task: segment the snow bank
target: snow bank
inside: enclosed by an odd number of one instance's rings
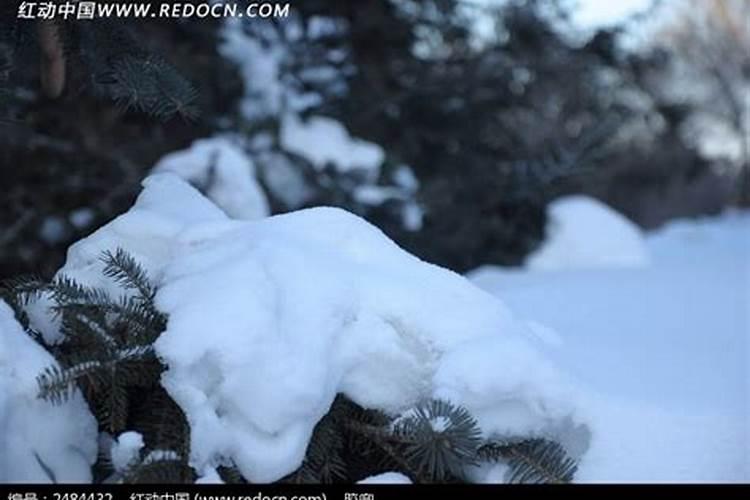
[[[154,166],[153,173],[172,172],[185,179],[205,193],[207,197],[226,212],[231,218],[242,219],[255,219],[268,216],[270,212],[267,198],[256,180],[255,166],[249,156],[237,145],[224,136],[195,141],[188,149],[167,154]]]
[[[245,477],[254,482],[274,481],[299,467],[315,424],[327,411],[339,391],[362,405],[396,414],[429,397],[444,397],[469,408],[487,434],[548,434],[568,444],[574,454],[586,450],[588,433],[575,406],[575,392],[565,378],[532,345],[530,333],[501,302],[454,273],[423,262],[403,251],[376,229],[354,215],[332,208],[312,209],[255,221],[232,221],[195,190],[175,176],[164,174],[147,179],[144,191],[130,211],[72,247],[62,273],[90,284],[110,286],[98,277],[100,252],[121,247],[141,261],[159,286],[157,306],[169,315],[168,327],[155,346],[168,367],[162,379],[166,389],[185,412],[191,427],[191,464],[201,472],[233,459]]]
[[[351,137],[346,128],[339,122],[331,118],[319,116],[311,117],[304,121],[294,114],[287,114],[282,121],[280,136],[281,146],[288,151],[308,159],[316,168],[321,169],[330,164],[334,165],[339,171],[346,171],[358,168],[370,171],[377,171],[384,159],[385,155],[383,149],[376,144]]]
[[[643,237],[639,228],[626,218],[599,201],[585,196],[578,195],[558,198],[548,206],[548,223],[546,240],[539,249],[528,257],[524,267],[537,270],[612,267],[637,267],[648,263],[648,254],[644,246]]]
[[[547,272],[484,268],[469,274],[474,283],[504,299],[518,316],[531,318],[557,331],[563,342],[549,352],[550,357],[568,370],[588,388],[587,402],[582,404],[591,416],[592,444],[581,465],[577,479],[587,481],[750,481],[750,262],[750,213],[730,214],[714,219],[676,222],[646,237],[643,245],[652,257],[649,267],[574,270]],[[598,228],[592,227],[592,238],[597,238]]]
[[[15,319],[12,310],[0,300],[0,483],[16,483],[87,482],[91,480],[90,467],[96,459],[97,445],[97,428],[96,423],[81,395],[76,392],[65,404],[53,405],[37,398],[38,389],[36,378],[44,369],[54,365],[54,360],[46,351],[27,336]]]

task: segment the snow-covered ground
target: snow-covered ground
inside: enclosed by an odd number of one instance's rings
[[[608,266],[586,266],[580,257],[607,240],[609,247],[632,248],[635,258],[643,252],[633,239],[631,228],[587,224],[594,219],[606,220],[602,205],[566,199],[552,207],[553,217],[577,229],[566,232],[565,241],[548,241],[546,246],[555,246],[555,270],[483,268],[468,274],[477,285],[502,298],[518,316],[527,318],[541,335],[558,340],[548,344],[547,354],[576,378],[588,394],[588,409],[593,418],[593,445],[581,464],[578,480],[589,481],[750,481],[750,213],[730,213],[716,218],[676,222],[643,238],[642,245],[649,256],[638,265],[628,257]],[[567,268],[556,264],[571,262]],[[567,238],[573,233],[579,241]]]

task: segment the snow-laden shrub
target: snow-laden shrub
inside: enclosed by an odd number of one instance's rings
[[[464,277],[423,262],[403,251],[378,230],[357,217],[338,209],[318,208],[255,221],[232,220],[187,183],[170,173],[147,178],[144,191],[132,209],[70,248],[67,262],[48,291],[26,308],[32,326],[50,345],[67,343],[71,337],[66,313],[50,316],[49,307],[61,308],[59,286],[74,283],[105,305],[139,303],[143,312],[166,317],[166,327],[148,347],[163,365],[160,384],[182,411],[189,426],[189,464],[201,478],[213,477],[215,468],[228,468],[246,480],[262,483],[286,478],[325,479],[318,468],[309,466],[337,441],[320,436],[358,435],[395,461],[416,481],[465,477],[462,469],[480,461],[510,461],[510,479],[569,479],[573,464],[566,456],[579,457],[588,448],[588,429],[576,411],[576,391],[563,375],[533,347],[525,326],[498,300],[474,287]],[[514,464],[508,446],[525,456],[546,457],[556,465],[559,475],[542,474],[524,461]],[[426,446],[433,439],[442,444],[452,432],[456,435],[449,448]],[[109,423],[112,437],[131,429]],[[169,450],[152,449],[162,459]],[[369,428],[349,424],[373,421]],[[144,454],[141,466],[155,459]],[[140,284],[147,277],[153,288]]]

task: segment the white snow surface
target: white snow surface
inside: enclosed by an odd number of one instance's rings
[[[143,437],[139,432],[129,431],[123,433],[118,436],[117,440],[112,443],[110,451],[111,462],[116,472],[124,472],[130,466],[139,460],[141,451],[144,446],[144,442]]]
[[[0,483],[90,482],[91,478],[90,468],[96,459],[97,445],[97,428],[96,423],[81,395],[76,391],[67,402],[57,405],[37,398],[38,388],[36,378],[44,369],[55,365],[54,358],[30,338],[15,319],[12,310],[0,300]]]
[[[363,406],[396,414],[427,398],[438,397],[463,405],[476,416],[485,434],[542,434],[560,439],[575,456],[586,452],[589,437],[585,415],[578,410],[575,386],[541,354],[535,335],[498,300],[454,273],[422,262],[399,248],[378,230],[353,214],[330,208],[311,209],[255,221],[234,221],[179,177],[164,173],[148,178],[134,208],[72,247],[61,272],[84,283],[123,293],[101,276],[101,251],[123,248],[141,262],[159,287],[156,306],[169,315],[168,327],[155,346],[168,368],[161,382],[185,412],[191,427],[191,464],[201,472],[233,459],[245,477],[254,482],[274,481],[299,467],[315,424],[327,412],[337,392],[343,393]],[[36,304],[35,324],[54,340],[55,323],[44,318],[42,300]]]
[[[583,459],[577,478],[581,481],[653,481],[657,482],[750,481],[750,213],[729,213],[716,218],[675,222],[645,237],[644,244],[651,264],[636,268],[623,268],[616,262],[611,268],[558,270],[554,272],[483,267],[468,276],[478,285],[504,299],[519,317],[532,318],[539,329],[557,332],[560,341],[549,345],[548,355],[576,377],[588,395],[582,405],[591,417],[592,446]],[[606,227],[591,226],[591,240],[611,231]]]
[[[220,53],[229,60],[234,62],[238,67],[242,75],[245,88],[245,95],[241,105],[242,114],[250,119],[257,119],[277,113],[284,103],[285,87],[281,81],[281,66],[285,50],[279,45],[265,46],[259,41],[249,36],[244,32],[242,20],[235,18],[230,18],[225,21],[222,31],[222,42],[219,47]]]
[[[356,484],[412,484],[411,480],[406,476],[400,473],[396,472],[386,472],[377,475],[371,476],[360,481]]]
[[[253,162],[240,146],[227,137],[214,137],[195,141],[188,149],[170,153],[163,157],[153,168],[153,173],[168,172],[175,173],[203,191],[207,197],[226,212],[232,219],[256,219],[268,216],[270,212],[268,201],[265,194],[256,179],[256,171]]]
[[[647,264],[648,256],[640,229],[625,217],[598,200],[582,195],[574,195],[560,198],[550,203],[547,210],[548,217],[547,238],[540,248],[527,258],[525,266],[530,269],[545,270],[614,267],[637,267]]]
[[[291,113],[285,115],[282,121],[280,136],[281,145],[288,151],[308,159],[316,168],[321,169],[328,164],[333,164],[339,171],[346,171],[358,168],[365,170],[377,172],[385,156],[383,149],[376,144],[352,137],[344,126],[339,122],[331,118],[322,116],[313,116],[303,121],[299,116]]]

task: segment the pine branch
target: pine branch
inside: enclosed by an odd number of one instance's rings
[[[175,115],[191,119],[197,115],[197,110],[194,104],[197,98],[197,92],[195,88],[178,74],[174,68],[161,59],[154,56],[150,56],[143,59],[127,56],[112,64],[110,76],[113,82],[110,86],[110,95],[122,110],[132,109],[149,114],[159,119],[165,120]]]
[[[25,306],[32,302],[40,297],[42,293],[48,289],[48,283],[40,277],[35,275],[31,275],[12,278],[5,280],[0,283],[0,295],[4,298],[8,298],[20,306]]]
[[[114,435],[120,434],[126,430],[128,416],[129,414],[129,396],[126,386],[118,380],[118,371],[116,366],[112,365],[109,374],[108,386],[106,391],[100,391],[97,395],[95,405],[97,409],[97,418],[99,425],[109,432]]]
[[[152,300],[155,295],[155,289],[151,284],[148,276],[144,269],[128,254],[122,248],[118,248],[114,254],[110,251],[105,251],[101,259],[105,265],[103,272],[104,275],[112,279],[125,288],[136,290],[144,300]]]
[[[431,400],[427,404],[417,407],[412,415],[403,418],[396,423],[394,435],[410,440],[404,451],[405,457],[417,472],[435,482],[443,481],[462,477],[465,466],[475,464],[475,456],[481,442],[481,432],[476,421],[466,409],[438,400]]]
[[[141,284],[142,290],[149,294],[151,298],[137,297],[139,298],[121,296],[117,301],[113,301],[103,289],[82,286],[66,276],[60,276],[49,287],[54,304],[52,308],[53,312],[63,317],[63,334],[67,336],[79,326],[76,322],[76,315],[81,314],[101,317],[103,321],[110,320],[127,325],[126,329],[130,339],[124,339],[125,342],[141,344],[151,343],[166,326],[166,319],[164,315],[156,310],[153,304],[153,297],[155,293],[150,285]],[[100,323],[99,326],[107,328],[109,324],[104,325]]]
[[[216,469],[219,476],[225,484],[247,484],[247,482],[241,474],[237,467],[233,464],[230,466],[220,466]]]
[[[124,474],[122,481],[127,484],[182,484],[194,481],[194,473],[185,459],[175,452],[168,450],[156,450],[147,454],[143,460],[129,467]]]
[[[138,391],[139,397],[133,399],[133,404],[131,408],[131,417],[132,426],[142,434],[144,441],[149,449],[167,449],[174,450],[181,456],[189,456],[190,440],[190,429],[185,415],[181,408],[174,402],[163,387],[159,384],[157,379],[157,383],[144,395],[142,390]]]
[[[16,318],[22,326],[25,332],[36,342],[49,350],[47,343],[42,334],[33,328],[27,313],[26,308],[30,303],[40,298],[45,290],[48,288],[48,283],[39,277],[32,275],[8,279],[0,283],[0,299],[4,300],[12,309]]]
[[[391,442],[396,437],[383,429],[349,420],[345,425],[348,430],[366,438],[372,444],[387,455],[401,470],[411,477],[418,478],[418,482],[428,482],[428,479],[423,477],[420,472],[414,469],[412,464],[408,460],[404,458],[403,453]]]
[[[81,285],[74,280],[64,275],[56,278],[49,286],[52,296],[53,301],[56,303],[58,308],[77,304],[87,306],[102,306],[110,303],[110,299],[107,293],[103,290],[98,288],[88,287]]]
[[[61,332],[67,337],[74,339],[75,344],[85,345],[100,344],[102,349],[108,351],[113,351],[118,349],[119,345],[117,341],[110,333],[107,326],[105,317],[96,310],[92,310],[91,306],[83,306],[75,304],[67,307],[62,315]]]
[[[138,374],[130,372],[124,375],[120,381],[116,372],[118,366],[127,366],[125,362],[139,360],[137,368],[142,369],[144,360],[150,357],[154,359],[153,346],[142,346],[138,348],[121,349],[117,351],[101,352],[96,353],[105,356],[97,358],[96,354],[92,352],[80,352],[76,354],[71,365],[63,368],[56,366],[47,367],[37,379],[39,390],[38,397],[59,404],[67,401],[76,388],[76,383],[85,378],[93,385],[95,389],[107,385],[107,381],[111,381],[114,385],[124,382],[133,382],[132,377],[142,378],[150,376],[153,383],[154,375],[147,372]],[[77,359],[88,359],[85,361],[74,361]]]
[[[321,420],[317,425],[314,431],[307,450],[305,459],[299,469],[287,478],[285,482],[308,484],[324,484],[346,479],[347,475],[347,466],[341,455],[344,447],[344,439],[339,425],[342,412],[337,407],[335,401],[330,411]]]
[[[74,24],[79,42],[81,58],[90,73],[94,91],[100,95],[114,101],[121,110],[126,111],[133,110],[143,112],[159,119],[165,120],[177,115],[191,120],[198,114],[196,104],[198,93],[194,86],[188,81],[171,65],[161,57],[146,51],[129,24],[120,20],[101,18]]]
[[[86,376],[92,375],[102,368],[102,363],[97,360],[92,360],[74,365],[64,369],[57,366],[51,366],[46,368],[37,378],[39,389],[38,397],[49,401],[55,404],[61,404],[67,401],[75,390],[77,381]]]
[[[484,445],[478,450],[478,457],[485,461],[504,461],[509,465],[510,469],[506,480],[511,483],[568,483],[573,480],[577,467],[577,462],[568,456],[564,448],[558,443],[545,439],[527,439],[513,443],[501,443],[491,442]]]

